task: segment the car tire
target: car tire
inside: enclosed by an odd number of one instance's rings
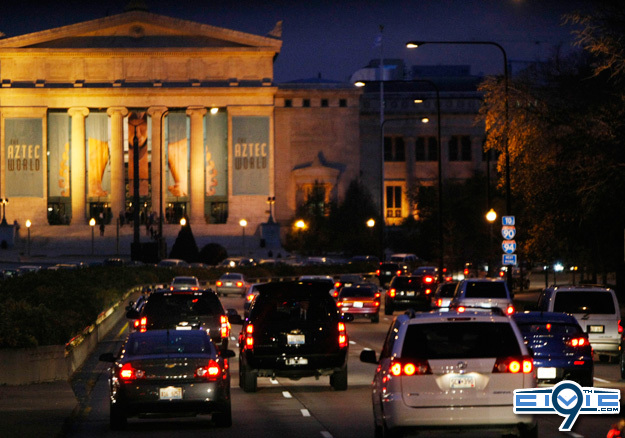
[[[124,412],[124,408],[118,404],[110,404],[110,410],[109,425],[112,430],[122,430],[126,428],[127,422],[127,418]]]
[[[348,386],[348,375],[347,364],[345,364],[340,370],[333,373],[330,377],[330,385],[337,391],[343,391],[347,390]]]
[[[371,322],[374,323],[379,323],[379,314],[377,314],[371,317]]]
[[[538,438],[538,425],[539,424],[535,423],[530,425],[522,424],[519,427],[519,437],[522,438]]]
[[[240,364],[240,386],[243,390],[243,391],[248,393],[252,393],[257,391],[257,372],[250,369],[246,366]]]
[[[386,303],[385,304],[385,309],[384,311],[385,315],[392,315],[394,311],[394,307],[392,303],[390,302]]]
[[[219,411],[212,414],[212,420],[216,427],[232,427],[232,420],[231,403],[229,402],[223,406],[222,410]]]

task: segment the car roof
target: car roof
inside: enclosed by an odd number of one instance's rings
[[[326,282],[315,280],[299,280],[301,281],[278,282],[271,282],[259,285],[257,289],[261,295],[270,294],[281,294],[286,293],[290,295],[301,294],[314,294],[319,293],[325,296],[329,297],[327,286]]]
[[[522,322],[558,322],[569,323],[573,322],[578,325],[576,318],[572,315],[564,313],[558,312],[524,311],[526,312],[520,312],[512,315],[515,321]]]
[[[591,291],[612,291],[611,288],[599,285],[562,285],[558,286],[551,286],[545,290],[551,290],[555,292],[568,292]]]
[[[462,312],[455,309],[450,309],[446,311],[433,310],[429,312],[412,312],[408,311],[404,314],[397,318],[405,319],[405,323],[413,324],[414,323],[453,322],[481,321],[490,322],[510,322],[510,319],[499,309],[495,310],[491,308],[468,308]]]

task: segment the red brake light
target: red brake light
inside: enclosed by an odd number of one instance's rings
[[[436,305],[438,307],[442,307],[443,300],[441,299],[443,298],[439,298],[438,300],[437,298]]]
[[[618,323],[618,333],[621,334],[623,333],[623,326],[621,324],[621,320],[619,320]]]
[[[507,307],[506,312],[507,315],[512,315],[515,311],[514,307],[511,305]]]
[[[145,332],[147,329],[147,317],[143,316],[138,320],[136,320],[134,324],[136,329],[137,329],[141,332]]]
[[[400,276],[402,272],[402,270],[398,270],[396,273],[397,276]]]
[[[239,281],[236,283],[237,287],[241,287],[243,286],[243,282],[241,281]]]
[[[497,358],[492,373],[520,373],[527,374],[533,372],[533,360],[529,357],[523,356],[521,357],[507,357]]]
[[[430,276],[426,276],[423,281],[428,284],[433,282],[434,278]]]
[[[245,329],[245,348],[248,349],[253,349],[254,343],[253,335],[254,329],[254,328],[253,324],[248,324]]]
[[[388,293],[389,297],[394,298],[396,295],[396,291],[393,287],[393,289],[389,289]]]
[[[432,374],[431,369],[427,360],[420,360],[416,359],[414,360],[392,360],[390,367],[390,372],[394,377]]]
[[[462,313],[466,311],[464,310],[466,310],[464,306],[458,306],[456,310],[457,310],[458,313]]]
[[[119,371],[119,376],[123,381],[128,381],[145,378],[145,371],[134,368],[130,362],[123,365]]]
[[[337,298],[338,296],[338,290],[335,289],[333,292],[333,298]]]
[[[376,276],[380,276],[380,269],[377,269],[376,272]]]
[[[505,275],[505,271],[500,271],[499,274],[500,277],[504,277]]]
[[[339,347],[342,348],[346,348],[348,345],[348,339],[345,325],[343,322],[339,322],[338,325],[338,339]]]
[[[254,299],[255,295],[254,294],[250,294],[246,296],[246,300],[249,302],[250,302]]]
[[[211,358],[206,366],[197,368],[195,372],[195,377],[201,377],[205,378],[210,381],[214,381],[218,379],[221,374],[221,368],[218,362]]]
[[[340,288],[341,284],[340,282],[335,282],[334,286],[336,290],[337,289]]]
[[[219,280],[216,282],[216,286],[222,286],[223,284],[223,282]]]
[[[577,338],[573,338],[568,342],[570,346],[575,347],[582,347],[587,345],[588,344],[588,340],[584,337],[581,337]]]
[[[425,294],[427,295],[431,294],[432,290],[428,288],[428,289],[425,290]]]
[[[465,277],[468,276],[469,272],[469,271],[468,269],[464,269],[463,273]]]
[[[343,302],[339,301],[337,301],[336,305],[338,306],[336,307],[341,307],[343,306]]]
[[[220,334],[222,339],[225,338],[227,339],[229,335],[230,327],[231,327],[227,316],[225,315],[221,315],[220,318]]]

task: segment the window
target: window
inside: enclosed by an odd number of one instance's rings
[[[342,107],[347,107],[347,100],[345,99],[340,99],[339,102],[339,106]]]
[[[469,136],[463,135],[461,136],[452,136],[449,141],[449,161],[471,161],[472,157],[471,146],[471,141]]]
[[[310,99],[303,99],[303,105],[301,106],[306,107],[310,107]]]
[[[321,99],[321,107],[328,107],[329,105],[328,99]]]
[[[384,157],[385,161],[405,161],[405,149],[404,138],[399,136],[389,136],[384,138]]]
[[[402,215],[402,190],[401,186],[386,186],[386,218],[400,218]]]
[[[436,137],[417,137],[416,142],[415,153],[416,161],[438,161],[438,150]]]
[[[292,107],[292,99],[285,99],[284,103],[284,107],[288,107],[288,108]]]

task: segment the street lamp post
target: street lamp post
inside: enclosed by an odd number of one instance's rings
[[[245,231],[245,229],[248,224],[247,220],[245,219],[241,219],[239,222],[240,227],[241,225],[242,231],[242,241],[243,255],[247,254],[246,253]]]
[[[160,136],[160,149],[159,172],[159,212],[158,235],[158,246],[159,258],[165,258],[165,252],[163,242],[163,194],[163,171],[164,149],[164,118],[169,112],[169,110],[165,110],[161,115],[159,123],[161,129]]]
[[[269,205],[269,216],[268,223],[272,223],[274,222],[273,213],[273,205],[274,205],[276,201],[276,197],[275,196],[271,196],[267,198],[267,202]]]
[[[91,254],[94,255],[94,231],[96,222],[95,218],[91,218],[89,222],[89,224],[91,228],[92,239],[91,246]]]
[[[32,224],[30,220],[26,220],[25,224],[27,229],[27,256],[30,257],[30,228]]]
[[[493,223],[497,218],[497,214],[493,208],[489,208],[491,209],[486,213],[486,219],[489,223],[489,257],[488,276],[493,278],[493,269],[494,265],[493,260]]]
[[[9,200],[8,198],[0,198],[0,202],[2,203],[2,220],[0,224],[0,225],[5,226],[7,225],[7,223],[5,214],[6,210],[6,204],[8,204]]]

